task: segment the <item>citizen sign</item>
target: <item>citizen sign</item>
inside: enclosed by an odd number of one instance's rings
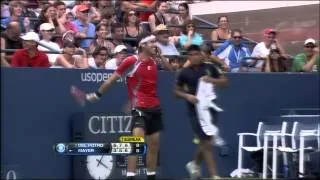
[[[88,123],[88,127],[89,131],[93,134],[103,134],[112,133],[110,134],[117,133],[130,133],[131,131],[131,123],[132,117],[130,116],[91,116],[89,119]]]

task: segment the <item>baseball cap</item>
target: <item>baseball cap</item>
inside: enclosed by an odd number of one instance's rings
[[[270,28],[268,28],[264,30],[264,34],[268,34],[272,33],[277,34],[277,33],[274,29]]]
[[[40,30],[42,31],[43,30],[47,31],[50,30],[54,30],[54,26],[52,24],[48,23],[42,23],[40,26]]]
[[[32,41],[30,40],[38,42],[40,41],[39,35],[37,33],[33,32],[29,32],[24,35],[20,37],[23,38],[21,39],[28,41]]]
[[[78,11],[83,12],[84,11],[88,11],[89,9],[90,8],[86,5],[80,4],[82,5],[78,5],[77,10]]]
[[[122,52],[120,51],[127,50],[127,47],[123,45],[120,45],[116,46],[114,50],[114,54],[115,54]]]
[[[316,41],[314,39],[310,38],[309,38],[305,40],[304,45],[306,45],[310,43],[314,45],[316,44]]]

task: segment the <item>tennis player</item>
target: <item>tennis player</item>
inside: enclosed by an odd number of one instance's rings
[[[132,108],[132,118],[133,122],[132,131],[133,136],[146,136],[148,148],[147,155],[147,179],[152,180],[156,178],[157,159],[160,145],[160,133],[163,129],[162,116],[159,98],[157,94],[158,76],[158,69],[155,57],[159,55],[157,53],[156,38],[153,34],[145,33],[138,38],[139,45],[138,48],[138,55],[127,57],[109,79],[105,81],[97,91],[86,95],[86,99],[91,102],[98,100],[106,93],[113,83],[123,76],[127,77],[127,83],[131,106]],[[128,158],[127,179],[134,179],[136,170],[137,156],[131,156]],[[164,62],[162,62],[167,68],[171,69],[170,64],[163,58],[159,58]]]
[[[213,154],[213,148],[212,143],[213,139],[218,133],[218,128],[214,125],[214,121],[217,121],[217,114],[223,110],[216,104],[216,95],[213,89],[218,86],[222,87],[228,85],[228,80],[215,65],[206,63],[204,62],[200,47],[196,45],[191,45],[187,50],[190,63],[190,67],[183,68],[177,76],[176,83],[174,90],[177,96],[186,100],[188,105],[190,121],[193,131],[200,141],[198,149],[192,162],[191,160],[186,166],[191,178],[200,178],[200,166],[203,159],[206,161],[210,174],[212,178],[219,178]]]

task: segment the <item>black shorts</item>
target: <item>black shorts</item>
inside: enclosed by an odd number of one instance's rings
[[[148,109],[142,108],[136,108],[132,110],[132,130],[135,128],[142,128],[145,130],[145,134],[147,135],[151,135],[152,134],[160,131],[163,130],[162,116],[162,112],[160,107],[156,107],[158,108],[152,108]]]
[[[211,139],[212,136],[209,136],[206,134],[205,133],[201,127],[197,113],[195,109],[194,109],[189,112],[190,120],[190,121],[192,129],[195,135],[200,139],[206,140]],[[216,125],[217,127],[218,117],[219,112],[218,112],[212,108],[209,108],[209,110],[211,117],[212,124]]]

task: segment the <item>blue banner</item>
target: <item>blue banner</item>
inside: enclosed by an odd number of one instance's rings
[[[111,141],[123,134],[129,133],[126,124],[129,117],[122,113],[128,98],[124,80],[120,80],[99,102],[90,104],[83,108],[76,104],[70,93],[70,86],[74,85],[88,92],[94,91],[101,85],[102,81],[110,77],[112,71],[96,70],[39,69],[1,68],[1,79],[1,111],[1,175],[3,179],[15,177],[21,179],[68,179],[73,178],[78,165],[72,157],[57,156],[52,149],[53,144],[61,142],[69,142],[84,138],[97,141]],[[279,116],[282,108],[319,108],[319,74],[302,74],[298,73],[272,74],[260,74],[226,74],[230,79],[230,84],[228,88],[218,90],[218,97],[224,111],[220,114],[219,124],[222,136],[229,145],[229,156],[223,157],[217,156],[218,169],[221,176],[228,176],[237,166],[238,141],[237,132],[255,132],[260,118],[267,116]],[[159,170],[161,177],[185,178],[189,175],[185,169],[185,164],[192,159],[196,146],[192,143],[193,135],[189,122],[185,102],[175,97],[172,90],[174,82],[174,73],[166,72],[160,72],[159,94],[164,112],[164,129],[161,139],[161,144]],[[119,171],[112,171],[110,177],[121,175],[124,168],[119,168]],[[85,121],[79,122],[79,126],[72,125],[76,116]],[[251,163],[246,154],[245,159],[245,167],[250,168]],[[208,175],[205,170],[204,176]],[[90,118],[92,124],[90,129]],[[111,118],[107,116],[116,116]]]

